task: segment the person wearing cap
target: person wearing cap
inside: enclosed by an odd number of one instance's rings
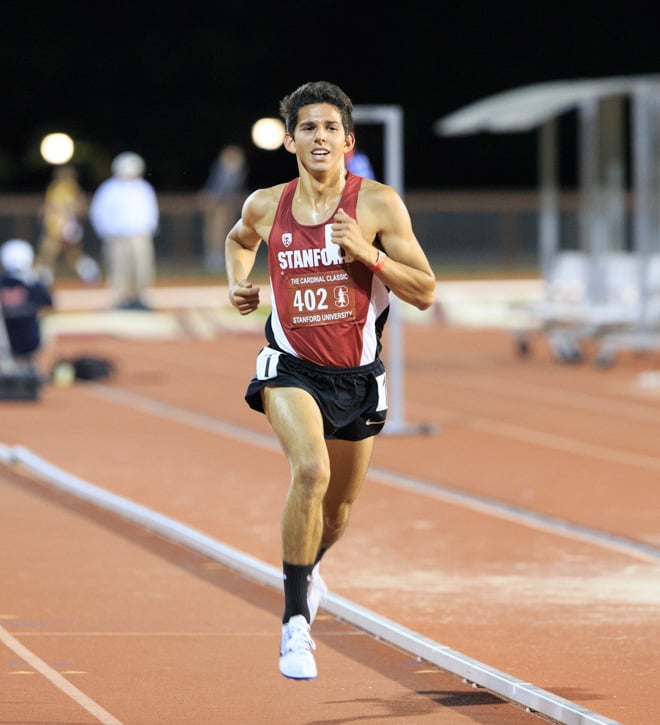
[[[49,287],[38,277],[33,268],[34,252],[30,243],[21,239],[10,239],[4,243],[0,249],[0,306],[6,334],[0,341],[8,344],[9,353],[14,361],[32,366],[34,355],[41,349],[42,341],[40,322],[40,315],[45,308],[53,307],[53,300]]]
[[[124,152],[115,157],[111,165],[112,176],[101,183],[93,195],[89,209],[89,220],[95,232],[102,242],[107,282],[112,294],[112,306],[118,309],[148,310],[147,293],[155,278],[155,258],[154,237],[157,232],[159,223],[159,208],[155,188],[144,178],[145,162],[141,156],[133,152]]]

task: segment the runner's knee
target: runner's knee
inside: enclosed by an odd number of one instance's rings
[[[325,462],[314,458],[310,458],[299,462],[292,466],[294,484],[298,484],[310,495],[314,495],[323,496],[327,488],[330,475],[329,465]]]

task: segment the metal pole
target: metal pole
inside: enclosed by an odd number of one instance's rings
[[[540,254],[540,263],[542,278],[547,282],[550,278],[553,264],[559,250],[559,220],[557,187],[558,183],[557,156],[557,131],[555,119],[551,119],[540,126],[539,137],[539,159],[540,203],[539,226]]]
[[[410,434],[429,433],[434,429],[430,424],[409,425],[405,420],[405,375],[403,353],[405,345],[403,337],[402,301],[392,294],[388,324],[389,335],[388,354],[388,404],[389,410],[388,419],[383,432],[389,434]],[[356,122],[384,124],[384,182],[393,187],[402,197],[404,192],[403,163],[403,109],[399,106],[356,106],[353,110],[353,117]]]
[[[640,294],[639,325],[640,332],[646,331],[647,319],[646,263],[651,246],[652,214],[652,200],[654,152],[651,114],[650,109],[651,102],[647,84],[640,83],[635,88],[633,95],[633,134],[634,144],[633,151],[634,161],[633,178],[635,193],[635,199],[633,223],[633,238],[634,250],[638,258]]]
[[[587,253],[589,261],[589,275],[587,287],[587,304],[594,304],[603,300],[604,291],[603,270],[603,241],[599,226],[598,204],[600,188],[599,183],[598,154],[599,134],[598,99],[590,98],[581,102],[578,109],[579,134],[580,208],[580,248]]]

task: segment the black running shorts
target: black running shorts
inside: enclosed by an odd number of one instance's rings
[[[323,418],[325,438],[357,441],[376,435],[382,431],[387,416],[386,375],[381,359],[364,366],[349,368],[325,368],[268,347],[262,349],[257,357],[256,374],[249,383],[244,399],[252,409],[264,413],[261,391],[265,386],[297,387],[307,391],[317,402]]]

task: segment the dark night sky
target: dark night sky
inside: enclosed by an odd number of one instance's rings
[[[528,84],[552,80],[660,72],[660,50],[655,23],[626,3],[559,2],[511,3],[429,3],[412,0],[393,12],[380,3],[271,3],[224,0],[207,9],[196,3],[76,3],[61,5],[11,0],[3,2],[0,29],[3,100],[3,136],[0,142],[0,192],[41,191],[50,174],[38,155],[38,140],[49,131],[66,131],[80,142],[77,161],[87,187],[94,187],[107,172],[110,158],[123,149],[143,154],[156,189],[162,191],[196,190],[204,182],[210,161],[221,145],[230,141],[243,144],[249,152],[252,187],[279,182],[296,175],[294,159],[282,149],[270,153],[253,148],[249,135],[252,122],[263,115],[277,116],[278,99],[304,81],[324,79],[340,84],[357,105],[398,104],[404,109],[405,147],[405,183],[407,189],[529,187],[535,184],[536,146],[534,133],[438,138],[431,127],[436,119],[486,96]],[[378,169],[381,139],[375,127],[358,127],[358,144],[370,153]],[[570,136],[565,153],[572,159]]]

